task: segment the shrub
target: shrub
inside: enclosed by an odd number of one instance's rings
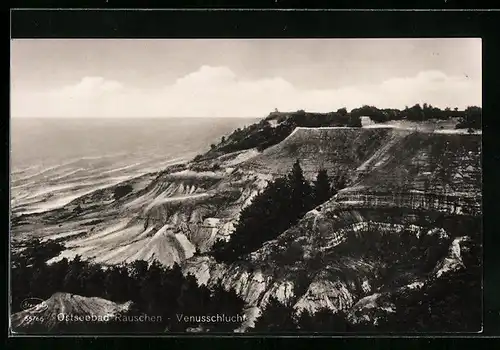
[[[289,265],[293,264],[297,261],[302,260],[304,254],[304,250],[302,246],[299,242],[292,242],[288,247],[285,252],[282,256],[281,258],[283,263],[287,265]]]

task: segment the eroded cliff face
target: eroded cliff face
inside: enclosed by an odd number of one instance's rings
[[[113,199],[113,189],[109,189],[92,198],[84,197],[72,203],[59,211],[20,219],[13,231],[32,233],[47,239],[58,239],[63,241],[67,249],[51,261],[65,258],[71,258],[78,254],[85,259],[92,259],[103,264],[117,264],[140,260],[152,261],[156,259],[167,266],[181,262],[193,256],[195,252],[203,253],[209,249],[217,239],[228,239],[237,221],[240,210],[250,203],[252,198],[267,185],[270,176],[255,173],[235,171],[230,173],[225,171],[192,171],[187,168],[181,169],[177,168],[158,175],[147,184],[141,179],[136,179],[129,182],[134,188],[133,192],[118,200]]]
[[[298,128],[282,142],[261,152],[250,150],[238,152],[207,161],[177,166],[160,173],[129,180],[134,190],[119,200],[113,199],[113,187],[81,198],[61,210],[17,219],[13,232],[35,232],[46,239],[61,239],[67,248],[57,259],[77,255],[106,264],[115,264],[137,260],[158,260],[167,266],[177,262],[181,263],[186,274],[191,273],[203,284],[213,285],[220,282],[228,289],[233,289],[248,303],[248,328],[264,309],[270,297],[293,302],[297,314],[305,310],[313,313],[322,308],[348,312],[351,322],[376,322],[382,314],[394,312],[389,295],[401,290],[415,291],[455,270],[467,268],[461,260],[461,250],[473,232],[464,232],[456,220],[481,217],[481,136],[477,135],[419,132],[387,128]],[[229,239],[238,220],[239,213],[270,180],[287,173],[296,159],[300,159],[306,177],[312,179],[320,168],[326,168],[331,176],[348,176],[348,186],[331,199],[306,214],[299,223],[251,254],[231,265],[217,264],[210,255],[210,248],[217,239]],[[386,240],[395,241],[402,236],[419,247],[420,252],[409,254],[410,246],[383,251]]]
[[[455,223],[481,216],[481,163],[480,137],[476,135],[437,134],[385,129],[383,133],[372,133],[371,137],[381,137],[383,141],[380,148],[373,150],[357,163],[348,163],[352,173],[350,185],[329,201],[309,212],[299,223],[240,262],[222,268],[207,257],[190,259],[185,265],[186,272],[198,276],[201,283],[212,283],[219,280],[228,288],[239,292],[251,306],[263,309],[270,296],[292,301],[297,314],[305,310],[313,313],[322,308],[347,312],[352,323],[372,322],[376,324],[383,314],[395,312],[389,296],[402,290],[417,291],[427,283],[435,283],[448,273],[467,268],[461,261],[460,250],[477,232],[466,232]],[[310,151],[301,152],[299,147],[290,147],[290,139],[310,139],[304,133],[316,133],[329,143],[324,130],[312,131],[299,129],[281,145],[277,145],[242,166],[251,168],[256,164],[270,164],[273,173],[281,173],[280,167],[274,160],[277,153],[285,159],[307,155]],[[411,234],[421,247],[422,253],[409,258],[405,255],[411,247],[397,247],[393,260],[381,259],[358,252],[351,245],[360,246],[359,236],[366,245],[363,249],[376,249],[385,236],[398,236]],[[346,131],[339,128],[329,130],[331,140]],[[348,168],[339,160],[340,154],[333,153],[332,168],[338,160],[341,169]],[[300,255],[289,253],[292,245],[301,247]],[[314,157],[315,151],[311,151],[310,158],[303,161],[306,170]],[[388,252],[378,251],[382,256]],[[317,145],[327,147],[319,141]],[[293,148],[293,156],[288,153]]]
[[[242,163],[239,168],[258,171],[266,174],[283,175],[289,172],[294,162],[299,159],[306,178],[310,180],[314,179],[319,168],[325,168],[331,176],[351,174],[356,168],[381,148],[386,147],[401,134],[405,135],[411,131],[386,128],[368,129],[341,127],[307,128],[299,127],[280,143],[267,149],[262,153]]]

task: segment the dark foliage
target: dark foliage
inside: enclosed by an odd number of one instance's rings
[[[288,176],[288,181],[290,192],[290,197],[289,197],[291,209],[289,213],[291,215],[298,218],[302,217],[312,206],[311,201],[312,190],[310,184],[306,180],[303,174],[302,169],[298,160],[293,164],[290,174]]]
[[[304,253],[303,245],[298,242],[291,242],[287,247],[285,251],[278,257],[278,261],[277,262],[282,264],[285,265],[291,265],[298,261],[302,260]]]
[[[464,117],[467,111],[459,111],[456,107],[453,111],[449,108],[442,110],[425,103],[423,105],[417,104],[411,107],[406,107],[402,110],[394,109],[380,109],[376,107],[366,105],[360,108],[353,109],[350,114],[358,117],[365,116],[370,117],[373,121],[378,123],[397,120],[426,121],[431,119],[444,120],[454,117]],[[480,110],[482,109],[478,107],[468,107]]]
[[[264,313],[257,320],[254,327],[250,331],[254,332],[265,333],[273,331],[277,333],[295,333],[299,332],[310,333],[321,333],[325,334],[332,333],[345,333],[351,331],[353,328],[347,320],[346,314],[340,311],[334,312],[328,309],[322,309],[312,314],[306,310],[302,311],[298,317],[295,314],[292,303],[288,302],[282,303],[275,298],[271,298],[266,306]]]
[[[117,186],[114,191],[114,199],[117,200],[118,200],[123,197],[132,192],[133,188],[131,185],[127,184],[125,185]]]
[[[388,120],[388,115],[383,111],[378,109],[378,108],[371,106],[366,105],[359,108],[354,109],[351,111],[351,115],[358,116],[358,117],[365,116],[370,117],[373,121],[378,122],[384,122]]]
[[[293,305],[279,302],[276,298],[270,298],[263,314],[259,317],[251,331],[264,333],[277,332],[292,332],[297,329],[293,316]]]
[[[326,169],[321,169],[318,173],[313,185],[313,198],[315,203],[320,203],[324,202],[333,196],[333,189],[329,178]]]
[[[253,200],[252,204],[243,209],[240,215],[240,219],[235,231],[232,235],[230,241],[226,243],[218,242],[214,247],[214,257],[219,261],[231,262],[235,260],[240,256],[256,250],[261,247],[264,242],[274,239],[285,230],[298,220],[297,216],[288,215],[294,212],[292,209],[291,196],[291,190],[286,178],[279,178],[273,182],[260,194]]]
[[[350,331],[350,326],[345,314],[340,311],[335,313],[331,310],[327,309],[322,309],[312,314],[305,310],[301,313],[297,322],[298,328],[301,332],[326,333],[344,333]]]
[[[465,114],[461,119],[459,123],[456,127],[458,129],[465,128],[469,129],[473,131],[474,130],[481,129],[482,127],[482,110],[480,107],[470,106],[472,107],[468,107],[465,111]]]

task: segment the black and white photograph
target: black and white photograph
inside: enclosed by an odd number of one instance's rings
[[[480,38],[434,38],[392,38],[128,39],[122,38],[12,39],[10,43],[10,328],[13,335],[138,334],[237,334],[389,334],[479,333],[483,330],[482,293],[482,42]]]

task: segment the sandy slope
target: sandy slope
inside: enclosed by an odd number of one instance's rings
[[[14,232],[37,234],[45,238],[64,239],[68,249],[59,258],[82,254],[84,258],[94,258],[101,262],[116,263],[130,261],[136,258],[157,259],[167,264],[182,261],[192,255],[195,249],[205,252],[216,239],[227,237],[234,228],[240,211],[272,177],[286,173],[296,159],[300,159],[306,175],[312,179],[319,168],[326,167],[331,175],[350,175],[350,186],[337,195],[337,203],[347,208],[374,203],[380,207],[384,202],[389,206],[397,200],[400,205],[417,205],[412,202],[418,199],[415,191],[430,191],[434,193],[476,198],[480,195],[480,135],[422,133],[398,128],[297,128],[287,139],[261,153],[251,150],[223,156],[223,164],[236,165],[235,171],[193,171],[181,166],[154,177],[145,176],[129,182],[134,187],[133,192],[118,201],[113,199],[113,187],[94,192],[68,205],[62,210],[25,218],[14,226]],[[478,201],[463,203],[459,209],[447,208],[446,199],[438,198],[432,201],[445,210],[466,211]]]
[[[348,260],[339,265],[325,264],[299,295],[294,295],[293,288],[305,268],[304,262],[318,252],[332,252],[351,235],[368,234],[373,226],[396,235],[403,224],[416,224],[417,214],[423,211],[432,216],[441,213],[460,216],[481,214],[481,135],[440,132],[420,132],[407,128],[386,127],[380,128],[297,128],[287,139],[261,153],[252,150],[224,156],[217,161],[233,170],[193,170],[188,167],[171,169],[147,181],[134,183],[134,190],[122,199],[113,201],[111,188],[83,198],[59,212],[24,218],[14,229],[20,232],[36,232],[40,235],[64,238],[67,249],[60,257],[71,257],[77,254],[105,263],[114,264],[141,259],[151,261],[155,258],[166,265],[183,261],[185,271],[195,274],[200,282],[212,284],[222,280],[226,287],[234,289],[253,307],[263,307],[271,295],[280,299],[295,298],[297,310],[314,310],[324,306],[334,309],[361,307],[368,308],[376,303],[377,269],[382,268],[372,261]],[[249,263],[237,263],[230,266],[216,264],[208,256],[193,256],[196,250],[203,252],[209,250],[216,238],[228,238],[237,222],[239,212],[274,177],[287,173],[296,159],[300,160],[306,176],[311,179],[322,166],[332,175],[348,175],[349,186],[328,202],[311,211],[297,225],[249,256]],[[465,238],[450,245],[450,256],[443,256],[437,271],[449,271],[462,267],[459,262],[460,244],[466,244]],[[296,264],[286,265],[279,260],[293,241],[304,247],[303,260],[299,259]],[[438,235],[444,240],[449,233],[436,233],[415,225],[415,235]],[[398,287],[413,286],[421,282],[421,276],[413,276]],[[352,277],[345,279],[335,277],[334,271],[340,270]],[[84,236],[61,235],[83,229],[87,231]],[[77,205],[81,205],[81,213],[73,213]],[[94,224],[88,224],[92,220],[102,220]],[[359,302],[372,294],[372,298]]]
[[[72,323],[81,322],[109,322],[114,316],[129,310],[132,304],[128,302],[121,305],[105,299],[94,297],[84,297],[77,295],[66,293],[54,293],[50,298],[31,308],[11,315],[11,325],[14,330],[19,329],[20,330],[40,325],[49,330],[55,328],[61,323],[68,322]],[[85,320],[86,317],[92,319]],[[79,320],[83,317],[84,321]]]

